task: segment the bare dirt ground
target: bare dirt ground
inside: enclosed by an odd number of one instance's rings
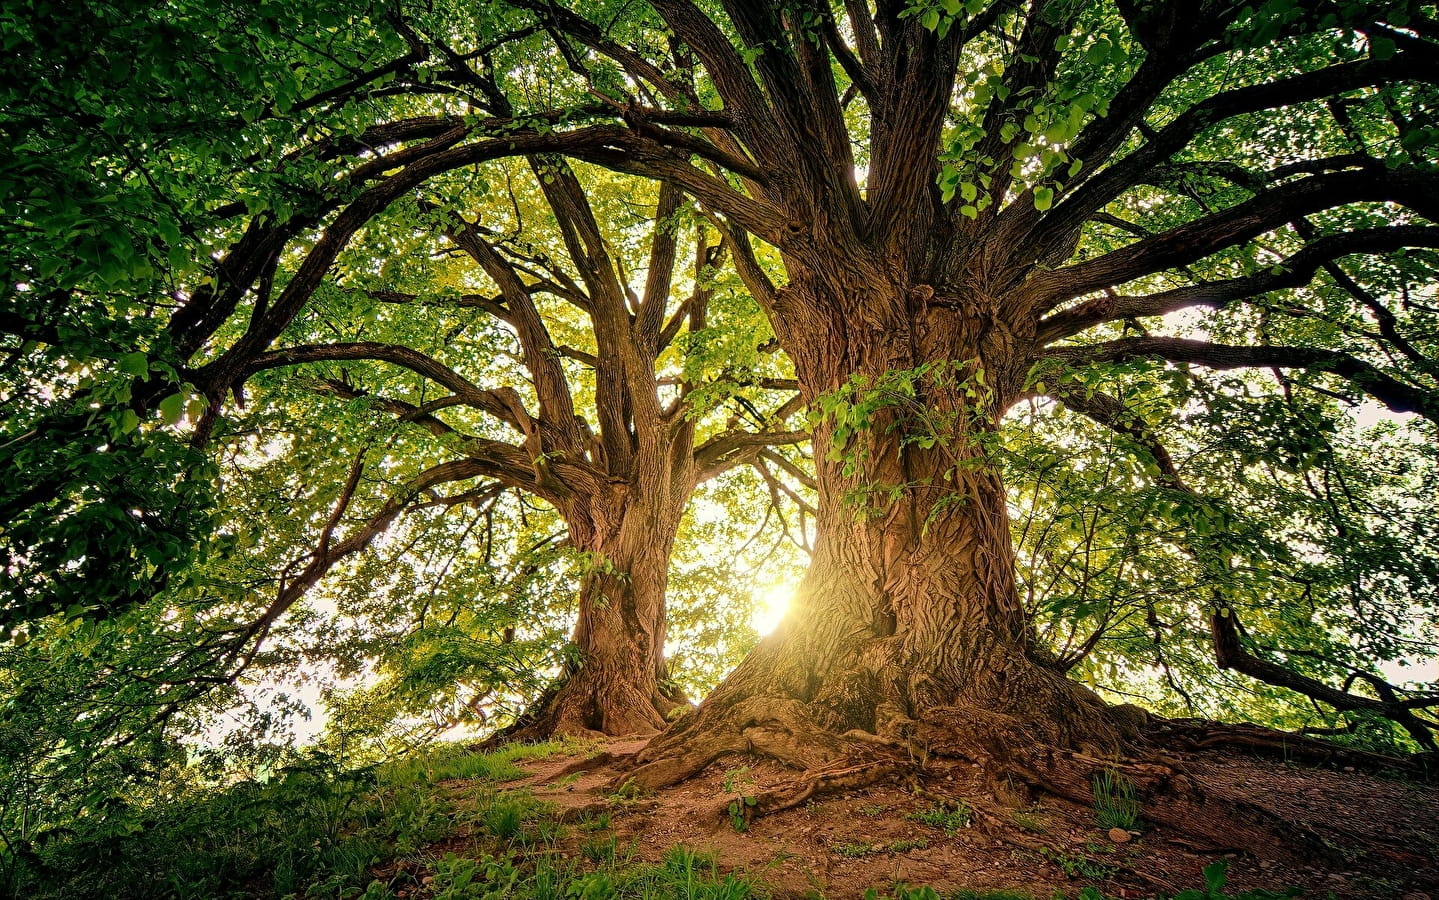
[[[962,813],[941,824],[926,824],[983,796],[977,770],[961,764],[935,764],[919,775],[859,791],[819,797],[800,807],[743,821],[744,798],[794,776],[776,765],[735,760],[651,797],[610,792],[617,771],[609,765],[565,776],[577,758],[560,756],[524,763],[533,775],[515,785],[554,805],[565,820],[589,825],[572,831],[561,852],[578,856],[598,823],[620,848],[643,860],[657,860],[676,843],[715,854],[723,869],[743,871],[766,882],[778,898],[860,898],[870,886],[888,892],[896,882],[932,886],[942,894],[962,891],[1036,897],[1073,896],[1089,884],[1116,898],[1167,896],[1204,885],[1201,869],[1218,859],[1228,860],[1229,890],[1299,888],[1306,897],[1439,900],[1439,785],[1353,771],[1306,767],[1253,757],[1209,753],[1179,755],[1189,775],[1202,784],[1224,784],[1228,794],[1254,803],[1254,826],[1228,840],[1221,829],[1198,843],[1191,832],[1143,821],[1129,834],[1098,826],[1094,809],[1049,797],[1017,810],[976,804],[967,824]],[[1205,816],[1203,793],[1199,793],[1157,818]],[[613,754],[630,753],[644,743],[617,742],[598,748]]]

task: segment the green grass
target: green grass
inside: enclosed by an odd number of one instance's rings
[[[444,746],[394,762],[352,770],[337,767],[327,756],[304,760],[277,772],[267,781],[243,781],[221,789],[177,791],[169,802],[144,804],[118,797],[107,804],[106,814],[71,821],[47,831],[23,847],[4,850],[0,896],[36,898],[108,897],[117,900],[210,900],[214,898],[351,898],[367,890],[376,867],[419,855],[429,846],[469,827],[506,842],[546,836],[538,821],[546,811],[532,799],[498,791],[498,786],[523,774],[516,762],[570,749],[560,742],[513,747],[485,755],[459,745]],[[438,789],[434,785],[452,778],[474,782],[479,790],[469,793]]]
[[[1093,791],[1097,824],[1104,828],[1118,828],[1128,831],[1136,830],[1140,823],[1141,806],[1133,782],[1120,773],[1106,768],[1095,775],[1093,781]]]
[[[831,851],[837,855],[849,858],[856,858],[890,852],[899,853],[917,849],[926,849],[929,845],[927,839],[921,838],[914,839],[901,839],[886,843],[875,844],[866,842],[847,842],[831,845]]]
[[[437,900],[757,900],[770,896],[763,882],[720,870],[715,857],[677,845],[655,865],[637,860],[634,845],[621,845],[606,813],[578,826],[574,836],[579,853],[565,854],[567,830],[551,808],[526,791],[504,789],[517,775],[516,761],[558,751],[562,745],[539,745],[486,754],[451,746],[407,760],[358,770],[342,770],[323,757],[283,770],[267,782],[244,781],[220,790],[179,792],[164,804],[111,803],[107,814],[74,821],[24,846],[24,852],[4,850],[0,896],[55,900],[92,896],[122,900],[391,900],[401,895]],[[964,892],[941,894],[931,888],[896,885],[869,895],[879,900],[1018,900],[1014,894]],[[1179,894],[1174,900],[1276,900],[1290,895],[1259,891],[1230,896],[1224,892],[1224,867],[1206,869],[1206,887]],[[848,843],[832,846],[832,853],[853,858],[927,848],[924,837],[879,844]],[[937,828],[963,827],[968,808],[956,803],[918,812],[914,817]],[[1100,863],[1055,852],[1049,858],[1075,877],[1096,881],[1110,874]],[[1109,900],[1095,888],[1083,888],[1083,900]]]
[[[961,828],[967,828],[972,824],[973,812],[963,801],[954,801],[953,803],[937,802],[929,807],[910,814],[909,818],[931,827],[940,828],[949,836],[955,836]]]

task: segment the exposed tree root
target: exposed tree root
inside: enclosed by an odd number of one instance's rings
[[[958,706],[929,709],[922,718],[875,714],[871,721],[884,724],[883,732],[823,727],[813,719],[814,705],[788,698],[750,697],[691,713],[633,755],[600,757],[582,764],[586,769],[612,765],[621,770],[611,789],[630,781],[641,790],[656,790],[688,779],[727,757],[744,756],[773,761],[796,771],[793,779],[766,786],[741,808],[746,820],[788,809],[827,794],[859,790],[884,780],[909,777],[917,784],[959,761],[978,768],[983,791],[962,797],[987,835],[1029,852],[1041,852],[1045,844],[1020,833],[1011,812],[1045,797],[1092,810],[1096,807],[1096,775],[1122,778],[1142,805],[1142,819],[1166,839],[1208,852],[1252,852],[1280,841],[1307,854],[1330,854],[1340,828],[1326,823],[1323,834],[1231,786],[1204,777],[1170,751],[1202,755],[1215,750],[1289,748],[1291,758],[1410,771],[1410,763],[1254,727],[1135,719],[1127,711],[1099,710],[1107,718],[1088,729],[1066,725],[1044,733],[1076,736],[1069,747],[1034,738],[1034,731],[1015,715]],[[1125,734],[1120,753],[1090,752],[1110,731]],[[718,818],[736,814],[727,801],[715,810]],[[1173,886],[1154,881],[1153,886],[1170,892]]]
[[[669,713],[687,703],[681,691],[672,696],[657,690],[647,698],[635,691],[618,690],[602,696],[594,686],[584,684],[577,672],[558,677],[514,723],[494,733],[475,746],[482,751],[494,750],[509,744],[538,742],[558,738],[597,740],[625,736],[649,737],[661,731]]]
[[[1431,778],[1439,777],[1439,772],[1429,759],[1430,754],[1419,754],[1407,759],[1337,745],[1305,735],[1275,730],[1248,723],[1228,724],[1196,719],[1156,720],[1149,736],[1155,743],[1174,749],[1192,751],[1220,748],[1318,765],[1340,765],[1371,772],[1401,773],[1409,777]]]

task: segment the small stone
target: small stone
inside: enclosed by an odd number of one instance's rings
[[[1355,771],[1355,767],[1351,766],[1343,766],[1343,771],[1347,773],[1351,773]]]
[[[1108,835],[1109,839],[1114,843],[1120,844],[1129,842],[1132,839],[1130,834],[1127,830],[1117,827],[1109,829]]]

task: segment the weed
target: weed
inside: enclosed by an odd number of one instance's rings
[[[882,815],[887,811],[887,807],[876,805],[866,805],[861,807],[859,811],[864,815],[870,817],[878,817]]]
[[[1038,852],[1041,857],[1060,868],[1070,878],[1083,878],[1091,880],[1104,880],[1110,878],[1118,871],[1116,867],[1093,860],[1082,854],[1068,854],[1043,846]]]
[[[580,829],[587,831],[598,831],[609,830],[612,826],[612,814],[607,810],[596,815],[592,818],[587,818],[580,823]]]
[[[583,857],[592,863],[611,863],[617,858],[617,839],[615,835],[611,834],[601,837],[595,837],[583,843],[579,849]]]
[[[754,808],[759,800],[753,793],[754,784],[747,767],[726,771],[723,783],[723,792],[734,795],[727,808],[728,815],[732,828],[737,832],[745,832],[748,828],[748,824]]]
[[[1047,833],[1050,828],[1048,818],[1039,812],[1015,811],[1011,815],[1011,819],[1016,826],[1032,833],[1042,835]]]
[[[1138,799],[1134,783],[1121,773],[1110,769],[1104,769],[1094,775],[1093,788],[1096,818],[1099,825],[1104,828],[1118,828],[1128,831],[1135,830],[1140,822],[1141,805]]]
[[[1206,866],[1203,871],[1206,885],[1201,889],[1190,889],[1179,892],[1170,900],[1289,900],[1302,892],[1297,888],[1289,888],[1278,892],[1262,889],[1251,890],[1231,895],[1225,889],[1227,878],[1227,862],[1220,860]],[[1079,900],[1111,900],[1096,887],[1084,887],[1078,895]]]
[[[518,836],[522,829],[526,808],[522,801],[509,798],[503,798],[490,805],[482,814],[481,820],[486,830],[501,840],[511,840]]]
[[[831,846],[832,853],[848,858],[860,858],[881,851],[881,847],[865,842],[846,842]]]
[[[863,896],[865,900],[941,900],[941,896],[932,888],[927,886],[911,887],[902,883],[895,883],[892,888],[892,893],[881,895],[876,887],[868,889]]]
[[[950,805],[940,800],[929,807],[912,813],[907,817],[925,825],[943,829],[948,836],[956,835],[959,829],[968,827],[972,824],[973,812],[961,799]]]
[[[848,858],[860,858],[866,856],[889,852],[894,853],[901,853],[916,849],[924,849],[929,846],[927,839],[921,838],[895,840],[885,844],[873,844],[865,842],[847,842],[834,845],[830,848],[835,854]]]
[[[638,783],[631,779],[626,779],[610,796],[610,800],[623,803],[636,801],[642,798],[644,792]]]

